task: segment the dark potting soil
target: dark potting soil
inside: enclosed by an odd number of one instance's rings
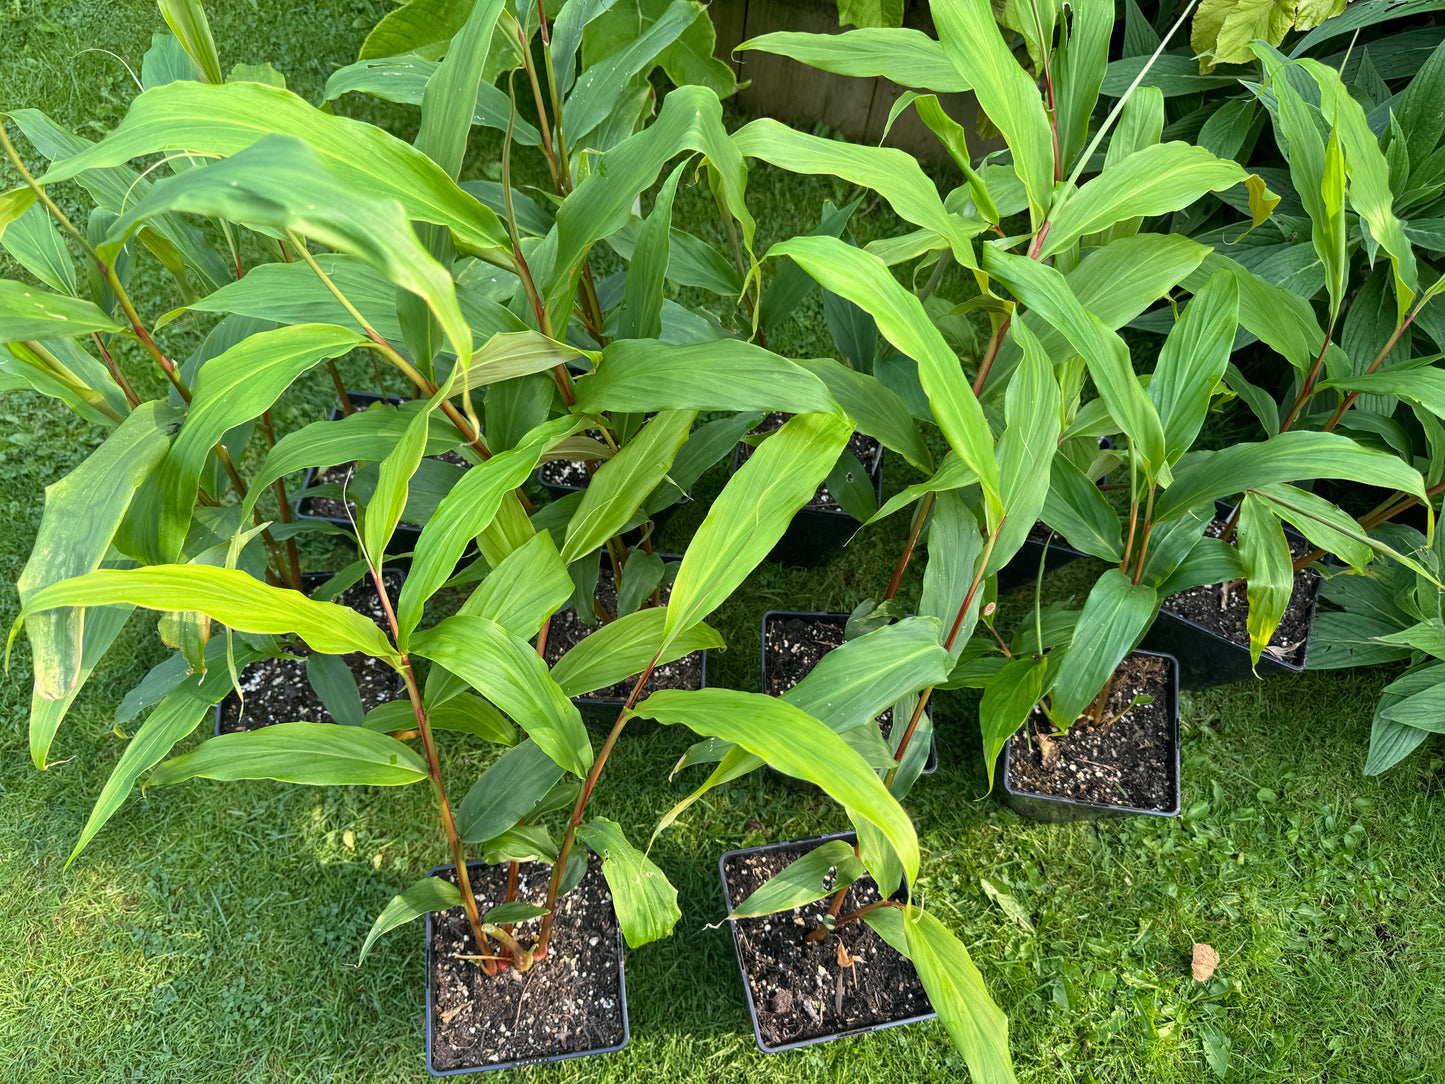
[[[354,502],[331,497],[304,497],[304,514],[342,521],[355,520],[357,509]],[[315,475],[312,485],[331,484],[339,486],[349,486],[354,478],[358,464],[355,460],[328,468]],[[454,449],[436,456],[428,457],[469,469],[473,464]],[[400,525],[415,528],[420,526],[403,520]]]
[[[879,442],[859,432],[853,432],[845,449],[854,455],[867,472],[870,478],[876,481],[881,464],[883,448]],[[842,510],[827,489],[826,484],[820,484],[814,496],[804,507],[809,509],[832,510]],[[792,416],[775,412],[766,416],[755,428],[754,433],[765,433],[779,429]],[[739,467],[749,459],[755,450],[755,446],[747,443],[740,443],[737,447],[736,465]]]
[[[312,653],[307,646],[297,643],[290,652],[299,658],[266,658],[248,666],[240,673],[240,699],[233,692],[221,702],[220,733],[256,730],[280,722],[332,722],[332,718],[306,677],[304,657]],[[397,672],[379,659],[359,652],[343,656],[357,683],[364,711],[368,711],[397,697]],[[342,592],[335,601],[371,618],[383,631],[390,628],[369,575]],[[401,576],[385,571],[384,578],[389,593],[394,600],[401,586]]]
[[[1101,725],[1076,722],[1063,737],[1037,708],[1026,721],[1028,740],[1018,733],[1009,744],[1008,779],[1016,791],[1095,803],[1123,805],[1138,809],[1166,811],[1173,807],[1173,765],[1170,755],[1170,666],[1164,657],[1132,654],[1115,669],[1105,720],[1119,713],[1136,694],[1152,695],[1153,703],[1135,705],[1118,720]],[[1045,749],[1049,749],[1049,766],[1044,763]]]
[[[672,662],[656,667],[642,691],[640,699],[660,689],[698,690],[704,686],[703,653],[694,652]],[[544,657],[549,667],[555,664],[565,652],[602,627],[597,623],[588,625],[579,620],[573,608],[569,607],[553,616],[549,628]],[[610,614],[616,612],[617,599],[615,583],[610,565],[604,560],[598,579],[597,597]],[[633,688],[637,674],[609,687],[585,694],[588,699],[625,703]],[[661,600],[665,605],[671,595],[671,584],[662,588]]]
[[[933,1010],[913,965],[878,936],[863,920],[851,922],[818,943],[804,940],[830,908],[831,895],[804,907],[761,917],[735,920],[735,932],[764,1044],[774,1046],[917,1017]],[[786,866],[817,846],[810,843],[734,856],[725,863],[724,873],[731,909]],[[866,875],[850,888],[843,910],[844,914],[880,899],[875,883]],[[840,943],[846,956],[854,961],[850,967],[840,964]]]
[[[588,871],[575,889],[560,899],[548,955],[523,974],[509,968],[489,978],[477,964],[454,957],[477,952],[463,907],[459,906],[434,916],[430,949],[432,1066],[441,1071],[617,1047],[626,1036],[620,966],[621,953],[619,928],[610,893],[596,855],[589,855]],[[505,900],[507,868],[476,863],[467,866],[472,888],[481,914]],[[551,872],[548,866],[524,862],[519,868],[517,899],[540,904],[544,902]],[[512,933],[525,945],[536,938],[541,918],[514,925]],[[455,885],[456,872],[449,868],[439,875]]]
[[[773,617],[768,621],[766,629],[764,674],[765,690],[769,695],[780,696],[789,691],[812,672],[827,652],[843,645],[847,619],[825,615],[816,617]],[[893,722],[893,711],[891,707],[877,717],[884,739],[890,738]]]
[[[1247,625],[1248,609],[1246,589],[1243,582],[1236,582],[1225,595],[1221,584],[1199,586],[1171,595],[1162,602],[1162,609],[1200,625],[1247,649],[1250,641]],[[1295,572],[1293,591],[1289,604],[1265,651],[1269,656],[1296,665],[1303,664],[1314,602],[1314,586],[1320,575],[1312,569],[1306,568]],[[1226,520],[1215,518],[1204,532],[1209,537],[1220,538],[1226,527]],[[1291,536],[1289,540],[1291,556],[1297,558],[1305,552],[1305,545]]]

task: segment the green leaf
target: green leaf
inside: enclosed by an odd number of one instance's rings
[[[983,755],[990,791],[994,784],[994,773],[999,755],[1008,739],[1022,727],[1042,695],[1049,657],[1038,657],[1020,657],[1008,661],[986,685],[979,707],[979,713],[983,742]]]
[[[162,552],[172,561],[178,559],[191,521],[197,485],[209,454],[228,430],[267,411],[299,376],[322,361],[341,356],[362,341],[355,331],[332,325],[297,325],[254,334],[204,364],[196,376],[193,399],[158,480],[161,487],[159,511]]]
[[[78,664],[71,687],[58,698],[43,697],[38,690],[32,689],[29,725],[29,738],[32,761],[42,770],[47,768],[48,751],[55,735],[84,684],[125,625],[134,608],[127,606],[95,608],[84,614]]]
[[[649,493],[659,485],[688,433],[697,412],[689,410],[664,410],[659,413],[625,444],[619,452],[602,465],[588,484],[579,506],[570,520],[561,557],[568,564],[599,546],[626,526]]]
[[[912,465],[921,471],[932,472],[934,466],[931,454],[914,420],[897,394],[869,374],[860,372],[832,359],[813,359],[796,362],[820,378],[836,401],[854,421],[858,431],[875,438],[886,447],[899,453]]]
[[[782,773],[814,783],[857,816],[878,827],[899,859],[909,883],[916,881],[919,861],[918,843],[910,820],[867,763],[845,741],[823,723],[788,702],[767,696],[722,689],[690,691],[663,690],[652,694],[637,707],[634,714],[666,724],[683,724],[701,735],[722,738],[759,757]]]
[[[495,213],[461,190],[434,162],[418,151],[372,124],[323,113],[289,91],[253,82],[230,83],[219,86],[180,82],[151,89],[135,99],[121,124],[102,141],[53,164],[41,181],[48,185],[90,170],[119,166],[133,158],[162,151],[183,150],[210,155],[234,155],[268,133],[288,134],[306,142],[335,177],[353,193],[400,202],[409,218],[447,226],[464,249],[510,252],[511,246]]]
[[[784,56],[803,64],[836,74],[861,78],[883,77],[903,86],[940,93],[966,92],[972,88],[968,79],[951,64],[938,42],[917,29],[869,27],[829,34],[794,32],[774,32],[747,40],[735,48],[735,52],[753,50]]]
[[[835,839],[822,844],[790,863],[734,907],[728,916],[729,920],[763,916],[807,905],[858,880],[865,868],[854,852],[854,845],[842,839]],[[838,876],[831,885],[827,884],[827,875],[836,867]]]
[[[152,785],[167,785],[198,777],[228,781],[252,779],[267,779],[316,786],[347,785],[393,786],[414,783],[427,778],[427,768],[421,757],[403,742],[361,727],[345,727],[324,723],[292,722],[274,724],[255,731],[223,734],[209,739],[192,752],[164,761],[149,778]]]
[[[538,905],[517,901],[513,901],[495,905],[482,916],[484,922],[494,925],[521,922],[547,914],[547,909]]]
[[[207,645],[208,667],[204,676],[188,676],[165,696],[135,733],[113,768],[66,863],[68,867],[95,835],[124,803],[139,776],[166,756],[175,745],[211,716],[211,710],[232,688],[225,638],[215,638]],[[229,661],[239,669],[264,656],[261,652],[241,642],[231,645]]]
[[[355,651],[388,660],[397,656],[394,648],[373,621],[344,606],[311,600],[300,593],[270,586],[239,570],[197,565],[157,565],[131,570],[99,570],[52,585],[31,595],[24,608],[23,617],[58,607],[126,603],[162,611],[199,611],[238,631],[282,635],[295,632],[315,651],[337,655]]]
[[[587,413],[665,410],[779,410],[794,414],[835,412],[839,409],[823,382],[800,365],[756,345],[732,338],[705,343],[679,346],[652,340],[618,340],[607,346],[594,374],[579,379],[576,384],[576,410]]]
[[[1062,32],[1052,75],[1057,99],[1055,107],[1060,159],[1063,171],[1084,151],[1088,137],[1089,120],[1097,106],[1100,86],[1107,70],[1110,40],[1114,25],[1115,10],[1112,0],[1081,0],[1072,5],[1067,37]]]
[[[724,642],[720,634],[706,623],[700,622],[674,636],[659,655],[667,613],[665,606],[641,609],[603,625],[567,651],[552,668],[552,677],[568,696],[581,696],[637,676],[656,658],[659,666],[697,651],[724,648]]]
[[[491,704],[470,693],[460,692],[442,702],[427,705],[428,720],[433,730],[449,730],[476,735],[486,741],[509,746],[516,743],[516,730]],[[363,725],[368,729],[381,732],[416,729],[414,706],[408,698],[386,702],[368,712]]]
[[[916,297],[899,284],[881,260],[838,239],[827,237],[798,237],[773,246],[768,255],[787,255],[824,286],[873,315],[882,334],[901,352],[918,361],[919,376],[937,422],[952,448],[977,475],[986,494],[998,494],[998,466],[994,456],[993,438],[982,409],[963,374],[958,361]]]
[[[952,635],[951,650],[954,658],[967,641],[982,602],[982,594],[974,586],[979,573],[978,558],[983,546],[979,525],[972,510],[958,492],[938,493],[929,527],[928,553],[919,605],[920,612],[939,621],[940,646]],[[961,623],[958,616],[971,589],[974,594]]]
[[[382,935],[429,912],[447,910],[464,904],[459,888],[439,877],[429,876],[418,881],[404,892],[394,896],[375,921],[363,944],[357,966],[363,962],[372,944]]]
[[[853,432],[851,423],[841,415],[799,414],[763,441],[744,465],[728,481],[693,538],[681,563],[666,612],[663,649],[686,630],[699,623],[731,594],[780,539],[793,515],[811,498]]]
[[[468,544],[492,522],[509,496],[535,469],[545,450],[575,427],[572,419],[563,417],[546,422],[529,432],[516,447],[494,455],[489,460],[468,470],[441,502],[420,535],[411,568],[400,594],[397,617],[402,634],[409,636],[421,619],[426,601],[451,577]]]
[[[494,622],[479,617],[456,615],[411,636],[411,651],[435,662],[463,679],[525,729],[531,738],[564,769],[580,777],[585,776],[593,761],[590,742],[578,710],[553,680],[533,647]]]
[[[76,295],[78,287],[74,262],[60,233],[47,210],[34,204],[6,227],[7,213],[2,207],[6,197],[0,196],[0,238],[4,238],[4,246],[17,261],[46,285],[67,295]],[[19,191],[34,198],[32,190],[26,188]]]
[[[361,59],[396,56],[446,44],[463,26],[471,9],[466,0],[409,0],[384,16],[366,37],[359,54]]]
[[[896,149],[855,145],[798,132],[768,117],[749,122],[732,137],[742,156],[759,159],[792,172],[836,177],[878,191],[900,217],[946,240],[955,258],[964,266],[976,266],[969,238],[984,228],[983,222],[971,224],[948,213],[934,186],[912,156]],[[774,252],[784,251],[784,246],[775,246]]]
[[[1194,296],[1167,337],[1147,389],[1148,397],[1155,403],[1163,426],[1167,460],[1172,466],[1192,446],[1204,422],[1215,389],[1224,377],[1238,326],[1238,288],[1235,278],[1226,271],[1220,271]]]
[[[35,206],[38,197],[33,189],[27,185],[23,185],[0,193],[0,239],[4,238],[7,229],[23,216],[31,207]]]
[[[1004,41],[989,0],[961,0],[956,3],[940,4],[932,12],[943,49],[956,71],[971,84],[983,112],[1002,133],[1012,153],[1015,170],[1028,193],[1031,216],[1036,226],[1041,221],[1051,201],[1055,163],[1050,124],[1037,85],[1019,64]]]
[[[484,843],[502,834],[528,815],[564,776],[563,770],[536,742],[527,739],[508,750],[485,771],[471,788],[456,809],[456,829],[463,842],[473,844]]]
[[[306,658],[305,669],[308,682],[336,723],[352,726],[360,726],[366,718],[355,677],[342,656],[315,653]]]
[[[669,264],[672,210],[678,182],[687,164],[684,160],[676,166],[657,194],[652,211],[639,229],[625,279],[622,302],[618,312],[618,329],[615,337],[620,339],[657,338],[662,331],[661,314],[664,291],[664,280]]]
[[[564,605],[572,593],[572,581],[551,537],[547,532],[542,531],[509,554],[478,586],[458,610],[460,614],[485,618],[495,622],[523,640],[534,637],[544,621]]]
[[[122,330],[122,326],[91,302],[60,294],[55,294],[15,280],[0,279],[0,342],[60,338],[89,334],[93,332],[110,333]]]
[[[178,412],[158,401],[137,408],[69,475],[46,488],[45,509],[37,535],[17,587],[22,604],[27,604],[57,583],[99,569],[137,490],[164,456]],[[26,628],[31,642],[36,695],[57,700],[77,688],[82,666],[83,611],[27,611]],[[37,765],[43,767],[49,736],[39,743],[32,731],[32,755],[38,752]]]
[[[1095,484],[1061,452],[1055,454],[1052,466],[1050,485],[1041,516],[1045,523],[1063,536],[1070,546],[1104,560],[1117,563],[1123,556],[1122,535],[1119,515]]]
[[[479,92],[487,84],[484,71],[494,30],[504,6],[501,0],[475,0],[469,7],[467,19],[455,34],[444,59],[427,80],[421,103],[421,123],[414,145],[439,165],[454,180],[460,173]]]
[[[1060,435],[1063,402],[1055,371],[1025,323],[1011,324],[1010,333],[1023,347],[1023,360],[1009,381],[1005,394],[1005,428],[995,452],[999,463],[1001,508],[988,516],[987,525],[997,538],[985,572],[990,575],[1003,567],[1025,541],[1043,509],[1050,488],[1049,475]]]
[[[1157,613],[1158,603],[1155,591],[1147,586],[1131,584],[1128,577],[1117,568],[1109,568],[1096,582],[1085,603],[1078,621],[1078,628],[1089,630],[1089,636],[1076,635],[1068,653],[1060,664],[1053,684],[1049,715],[1056,725],[1067,727],[1076,720],[1104,686],[1121,662],[1134,648]]]
[[[223,83],[222,71],[214,40],[203,8],[199,0],[157,0],[160,11],[165,21],[195,65],[196,70],[204,81],[211,84]]]
[[[932,914],[910,906],[904,912],[903,921],[908,957],[912,960],[932,1004],[967,1063],[975,1084],[1015,1084],[1008,1050],[1007,1019],[988,994],[982,978],[964,946]]]
[[[611,890],[619,924],[629,947],[634,948],[669,936],[681,915],[676,903],[677,893],[662,871],[646,855],[632,847],[616,822],[596,816],[592,821],[577,828],[576,836],[601,857],[603,873]]]
[[[1247,618],[1252,666],[1257,664],[1261,654],[1273,635],[1288,606],[1294,587],[1294,575],[1289,545],[1279,520],[1265,500],[1253,493],[1245,493],[1237,526],[1239,556],[1247,583],[1248,614]]]

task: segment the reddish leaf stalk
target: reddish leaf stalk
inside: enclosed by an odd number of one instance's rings
[[[927,520],[935,499],[935,494],[929,491],[920,501],[908,539],[894,571],[883,600],[888,601],[895,597],[901,585],[901,580],[914,552],[923,527]]]
[[[126,377],[100,338],[99,334],[92,332],[92,338],[113,378],[122,391],[127,401],[132,408],[139,406],[141,401]]]

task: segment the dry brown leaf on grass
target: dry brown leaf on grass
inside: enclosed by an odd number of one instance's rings
[[[1220,957],[1217,951],[1207,943],[1197,943],[1193,945],[1192,966],[1192,973],[1195,980],[1202,982],[1209,980],[1213,975],[1220,963]]]

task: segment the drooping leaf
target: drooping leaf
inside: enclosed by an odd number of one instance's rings
[[[455,885],[438,877],[430,876],[418,881],[404,892],[394,896],[374,922],[363,944],[357,965],[363,962],[372,944],[383,934],[431,911],[442,911],[461,906],[463,901],[460,891]]]
[[[783,31],[766,34],[747,40],[736,47],[735,52],[753,50],[784,56],[803,64],[836,74],[861,78],[882,77],[904,86],[940,93],[964,92],[971,89],[968,78],[951,64],[938,42],[920,30],[897,27],[869,27],[828,34]]]
[[[854,852],[854,846],[843,839],[834,839],[818,846],[785,867],[733,908],[727,918],[733,919],[763,916],[807,905],[857,880],[864,872],[863,865]],[[831,884],[825,884],[826,876],[836,868],[837,876]]]
[[[164,761],[149,778],[152,785],[167,785],[198,777],[221,780],[266,779],[316,786],[347,785],[393,786],[414,783],[427,778],[426,762],[409,746],[388,736],[360,727],[345,727],[324,723],[292,722],[273,724],[258,730],[213,736],[192,752]]]
[[[1289,545],[1278,519],[1264,499],[1251,492],[1244,495],[1237,527],[1239,555],[1246,579],[1248,610],[1247,622],[1252,666],[1257,664],[1263,649],[1267,646],[1287,608],[1294,589],[1294,576]]]
[[[983,741],[983,756],[991,791],[994,784],[994,774],[999,755],[1008,739],[1022,727],[1041,697],[1049,661],[1047,657],[1020,656],[1006,662],[985,687],[978,709]]]
[[[677,893],[660,868],[628,842],[617,822],[595,816],[591,821],[578,827],[576,836],[601,857],[603,873],[611,890],[619,924],[629,947],[634,948],[669,936],[681,915],[677,902]]]

